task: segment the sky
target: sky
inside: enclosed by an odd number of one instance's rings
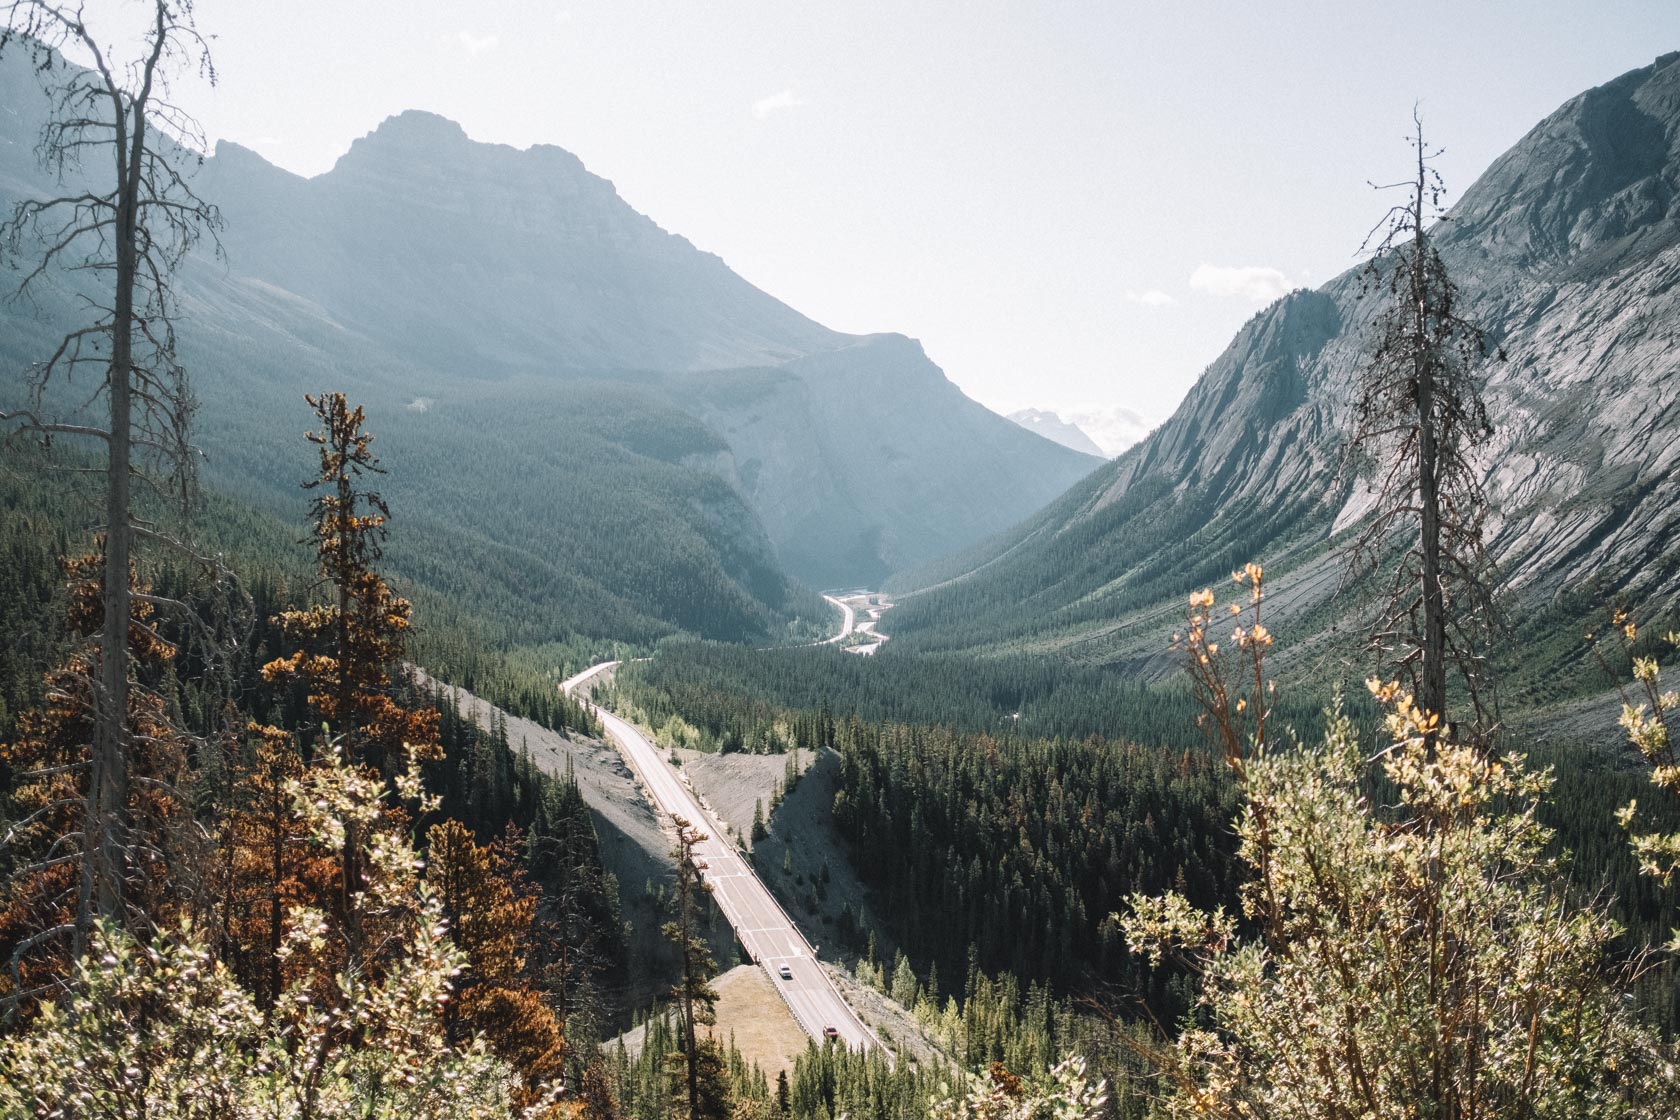
[[[1680,5],[1671,0],[1303,0],[1026,3],[1022,0],[792,2],[605,0],[599,4],[524,0],[197,0],[199,28],[213,36],[218,84],[185,83],[177,93],[214,139],[231,139],[300,174],[319,174],[384,118],[413,107],[452,117],[477,141],[564,146],[662,226],[717,254],[751,282],[835,330],[910,334],[967,394],[994,409],[1120,407],[1163,419],[1246,319],[1287,289],[1316,286],[1356,263],[1362,239],[1389,204],[1368,185],[1404,177],[1413,104],[1418,104],[1453,198],[1563,100],[1680,47]],[[144,11],[134,0],[93,0],[90,14]]]

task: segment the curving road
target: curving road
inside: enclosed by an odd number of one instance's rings
[[[856,634],[870,639],[847,647],[847,652],[868,656],[874,654],[889,637],[876,629],[881,618],[894,603],[881,593],[863,590],[822,594],[823,599],[841,610],[843,615],[842,627],[839,633],[817,644],[836,644]],[[860,612],[867,615],[867,619],[860,622],[858,616]]]
[[[716,821],[706,812],[669,763],[637,728],[610,712],[591,705],[592,710],[664,815],[683,817],[709,835],[697,848],[703,875],[717,903],[753,960],[762,966],[804,1030],[820,1043],[831,1026],[845,1045],[863,1051],[882,1044],[839,994],[820,965],[812,948]],[[560,684],[566,695],[620,662],[599,663]],[[846,608],[848,625],[854,613]]]
[[[854,608],[845,601],[830,594],[823,594],[822,598],[842,611],[843,615],[842,628],[837,634],[816,644],[818,645],[839,643],[851,635],[855,629],[856,615]]]

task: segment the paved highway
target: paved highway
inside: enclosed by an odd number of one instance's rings
[[[675,770],[637,728],[609,712],[596,707],[593,711],[663,813],[681,817],[700,828],[710,837],[697,848],[704,879],[712,888],[713,896],[750,956],[763,967],[805,1031],[820,1042],[830,1026],[847,1046],[862,1050],[881,1044],[840,995],[818,963],[814,951],[715,820],[705,812]],[[561,683],[568,696],[578,687],[619,662],[608,662],[593,667]],[[846,607],[847,629],[853,621],[853,612]]]
[[[828,602],[839,608],[843,613],[843,621],[841,630],[835,635],[816,644],[834,644],[842,641],[851,635],[855,627],[856,617],[854,608],[846,602],[832,595],[826,594],[821,596]]]

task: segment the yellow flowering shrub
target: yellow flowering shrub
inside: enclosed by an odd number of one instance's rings
[[[288,987],[267,1019],[191,927],[143,944],[113,928],[100,928],[77,966],[69,999],[45,1008],[28,1030],[0,1039],[0,1117],[97,1117],[151,1120],[498,1120],[520,1115],[509,1103],[518,1078],[477,1039],[449,1047],[440,1013],[467,958],[451,943],[438,899],[426,883],[412,845],[389,830],[372,828],[385,795],[383,784],[331,753],[291,786],[295,804],[315,842],[332,851],[356,834],[364,845],[365,890],[353,901],[378,943],[347,955],[329,945],[335,928],[319,911],[296,906],[289,914],[283,954],[338,952],[343,961],[326,996],[302,980]],[[395,783],[405,800],[428,805],[411,751],[408,769]],[[557,1092],[550,1092],[524,1114],[545,1116]]]
[[[1680,693],[1662,688],[1660,664],[1655,656],[1635,656],[1633,650],[1640,634],[1637,624],[1625,611],[1617,610],[1611,616],[1611,633],[1623,656],[1631,662],[1632,687],[1624,683],[1611,667],[1595,634],[1586,635],[1597,660],[1615,682],[1623,705],[1619,721],[1631,745],[1651,767],[1651,782],[1670,797],[1680,797],[1680,758],[1669,726],[1680,708]],[[1634,800],[1617,812],[1617,820],[1628,832],[1642,871],[1668,884],[1680,869],[1680,833],[1640,831],[1636,826],[1639,804]],[[1662,638],[1671,647],[1680,646],[1680,634],[1670,632]],[[1668,946],[1673,951],[1680,951],[1680,930]]]
[[[1266,738],[1266,638],[1258,620],[1262,572],[1255,566],[1236,577],[1249,588],[1248,620],[1221,656],[1210,632],[1217,605],[1210,591],[1191,597],[1188,632],[1179,636],[1214,741],[1222,747],[1246,797],[1235,827],[1251,876],[1241,895],[1242,916],[1199,910],[1179,895],[1129,897],[1117,919],[1132,951],[1157,964],[1170,956],[1202,977],[1200,1004],[1172,1037],[1143,1050],[1169,1087],[1162,1107],[1172,1117],[1400,1120],[1455,1118],[1672,1118],[1680,1108],[1680,1085],[1664,1047],[1634,1020],[1626,997],[1633,975],[1612,954],[1620,929],[1600,908],[1578,906],[1565,894],[1566,867],[1546,850],[1552,834],[1536,818],[1553,780],[1518,753],[1495,756],[1479,745],[1453,743],[1397,682],[1368,682],[1387,715],[1388,742],[1368,753],[1338,707],[1322,742],[1278,744]]]

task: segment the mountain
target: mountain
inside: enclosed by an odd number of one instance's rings
[[[894,335],[859,337],[832,332],[750,285],[715,257],[655,225],[563,149],[478,144],[445,118],[413,111],[384,121],[321,176],[298,178],[233,143],[219,144],[192,182],[224,215],[220,260],[197,252],[180,275],[180,346],[202,406],[198,428],[214,486],[300,516],[296,480],[309,472],[302,392],[338,388],[365,404],[391,474],[386,490],[402,527],[391,553],[405,576],[488,604],[518,640],[538,642],[577,632],[647,641],[673,629],[755,641],[827,609],[790,579],[817,585],[867,583],[968,546],[1034,511],[1098,463],[1025,432],[966,398],[911,340]],[[54,189],[32,153],[46,104],[18,51],[0,61],[0,203]],[[68,287],[0,307],[0,362],[17,370],[40,358],[73,319],[76,292]],[[19,393],[18,380],[5,378],[0,396]]]
[[[1059,412],[1030,408],[1010,413],[1008,418],[1021,426],[1071,448],[1113,459],[1148,435],[1156,424],[1124,406],[1107,406],[1091,404]]]
[[[1077,426],[1102,448],[1105,457],[1114,458],[1147,436],[1157,426],[1155,422],[1128,408],[1121,406],[1085,405],[1064,412],[1066,421]]]
[[[1101,462],[1024,431],[961,394],[926,356],[920,344],[899,334],[849,338],[845,345],[776,367],[700,373],[667,381],[672,399],[698,416],[723,437],[733,452],[730,475],[759,512],[788,569],[816,587],[876,585],[891,572],[927,563],[992,533],[1004,516],[1017,520],[1053,497],[1044,493],[1046,476],[1082,477]]]
[[[611,183],[588,172],[574,155],[544,144],[524,150],[472,142],[458,124],[431,113],[408,111],[391,118],[352,145],[328,173],[303,180],[233,143],[220,142],[196,185],[224,210],[229,267],[239,276],[274,286],[314,304],[405,361],[446,373],[481,378],[517,373],[595,373],[611,370],[689,370],[781,362],[842,343],[838,336],[749,285],[714,256],[667,232],[620,200]]]
[[[549,145],[522,150],[472,142],[456,124],[431,114],[407,111],[356,142],[329,173],[306,181],[273,168],[246,150],[223,143],[205,169],[204,190],[224,202],[229,258],[244,276],[304,299],[406,363],[427,368],[451,387],[475,394],[483,381],[527,377],[539,401],[545,380],[628,381],[701,420],[727,443],[726,454],[699,462],[743,493],[786,570],[811,584],[869,583],[972,543],[1029,513],[1097,464],[1030,438],[964,397],[912,341],[897,335],[858,337],[831,332],[743,281],[720,261],[634,211],[572,155]]]
[[[724,439],[726,453],[688,463],[717,473],[747,498],[785,569],[813,585],[871,582],[974,542],[1039,507],[1096,463],[1021,434],[962,395],[911,341],[900,336],[855,337],[829,331],[748,284],[721,262],[637,213],[570,154],[549,145],[523,150],[472,142],[453,121],[408,111],[358,141],[329,173],[306,181],[275,169],[250,152],[224,143],[204,170],[204,190],[223,202],[229,258],[244,277],[306,300],[399,360],[438,375],[440,399],[490,380],[528,378],[538,401],[550,380],[630,383],[701,420]]]
[[[1103,455],[1103,450],[1077,425],[1062,419],[1057,413],[1034,408],[1026,408],[1008,414],[1007,418],[1025,429],[1032,431],[1065,447],[1091,455]]]
[[[1437,246],[1462,290],[1464,308],[1505,357],[1486,362],[1484,392],[1497,429],[1486,461],[1492,554],[1517,598],[1513,617],[1580,655],[1574,622],[1615,594],[1634,604],[1667,603],[1680,561],[1680,347],[1680,52],[1571,99],[1490,166],[1436,230]],[[1155,665],[1185,593],[1218,580],[1245,559],[1266,560],[1279,620],[1299,644],[1324,634],[1341,569],[1333,535],[1358,521],[1367,498],[1336,471],[1353,387],[1365,357],[1376,300],[1361,300],[1357,268],[1314,291],[1294,291],[1253,317],[1203,375],[1177,412],[1149,437],[1020,526],[963,556],[896,581],[928,589],[902,600],[889,619],[895,649],[1051,649],[1092,661]]]

